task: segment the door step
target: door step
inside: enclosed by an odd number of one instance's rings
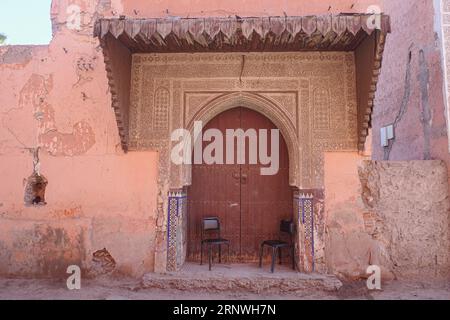
[[[284,266],[277,265],[274,274],[270,273],[268,264],[261,269],[254,265],[243,264],[223,265],[213,265],[212,271],[208,271],[208,264],[202,266],[190,263],[185,265],[180,271],[163,274],[149,273],[143,277],[140,289],[155,289],[189,291],[224,292],[237,292],[282,294],[289,293],[299,293],[315,291],[332,292],[337,292],[342,284],[336,277],[331,275],[309,274],[304,274],[296,272]]]

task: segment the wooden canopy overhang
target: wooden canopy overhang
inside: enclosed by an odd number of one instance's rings
[[[356,59],[358,102],[358,119],[359,149],[363,151],[370,124],[374,98],[379,74],[386,35],[390,32],[390,23],[389,16],[383,15],[378,16],[362,14],[342,14],[336,15],[297,17],[196,18],[137,19],[124,17],[98,20],[95,25],[94,36],[99,38],[104,54],[110,89],[112,96],[112,103],[116,116],[123,149],[128,150],[128,120],[132,56],[135,53],[222,52],[281,52],[304,51],[354,51]]]

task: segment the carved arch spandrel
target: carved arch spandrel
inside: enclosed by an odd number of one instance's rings
[[[290,168],[289,177],[289,182],[291,186],[299,187],[301,174],[300,169],[300,150],[297,131],[287,112],[268,99],[256,93],[244,92],[225,93],[224,94],[210,101],[199,110],[191,121],[186,125],[186,129],[193,134],[194,121],[202,121],[204,125],[221,113],[225,111],[239,106],[251,109],[264,115],[274,123],[280,131],[286,142],[288,148]],[[177,170],[182,176],[175,179],[182,185],[174,186],[181,188],[191,184],[191,165],[183,165],[182,170]]]

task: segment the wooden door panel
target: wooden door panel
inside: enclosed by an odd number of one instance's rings
[[[231,261],[254,261],[258,258],[259,247],[262,241],[270,239],[277,239],[279,235],[279,224],[281,219],[289,219],[292,215],[292,191],[289,185],[289,162],[287,148],[284,140],[280,134],[280,166],[278,174],[271,176],[261,176],[261,164],[250,165],[248,159],[249,152],[248,139],[246,153],[247,157],[245,165],[205,165],[193,165],[192,172],[192,185],[188,191],[189,206],[188,210],[188,259],[192,261],[198,261],[200,253],[201,223],[202,218],[210,216],[220,217],[222,229],[222,237],[229,239],[231,243]],[[221,130],[225,137],[226,129],[272,129],[276,129],[275,125],[268,119],[255,111],[243,108],[236,108],[222,113],[205,126],[204,130],[215,128]],[[226,146],[224,142],[224,155],[226,158]]]
[[[261,168],[264,166],[259,163],[252,165],[247,161],[242,170],[247,177],[241,187],[241,200],[242,204],[241,215],[241,225],[242,233],[241,246],[242,258],[248,261],[254,261],[258,259],[259,248],[262,241],[266,240],[279,238],[279,224],[282,219],[290,219],[292,215],[292,191],[289,185],[289,165],[287,147],[280,133],[279,140],[279,169],[276,175],[267,176],[261,174]],[[243,109],[241,115],[241,125],[244,130],[254,128],[258,130],[263,129],[271,130],[277,128],[269,119],[254,111],[247,109]],[[268,131],[268,154],[272,154],[272,146],[270,136],[270,131]]]
[[[240,224],[240,204],[239,181],[232,178],[232,174],[236,171],[230,166],[212,166],[208,167],[199,165],[192,168],[195,173],[193,176],[193,184],[201,188],[190,188],[193,192],[189,193],[188,236],[189,241],[188,254],[190,260],[199,260],[200,256],[201,228],[201,222],[203,218],[210,217],[219,217],[221,224],[221,236],[231,241],[230,251],[235,255],[239,255],[240,251],[240,229],[235,227]],[[223,185],[228,186],[220,189],[207,187],[208,186],[218,186]]]
[[[204,217],[219,217],[221,224],[221,237],[230,240],[230,254],[234,259],[240,255],[240,178],[239,180],[240,169],[239,165],[217,165],[195,164],[192,167],[192,185],[188,191],[188,200],[189,204],[188,219],[188,259],[192,261],[200,261],[201,222]],[[204,126],[204,131],[212,128],[221,130],[225,134],[226,129],[239,127],[240,123],[240,113],[239,109],[232,109],[215,118]],[[203,148],[207,146],[209,142],[203,142]],[[226,156],[225,144],[224,146],[224,156]]]

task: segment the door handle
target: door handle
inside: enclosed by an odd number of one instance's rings
[[[240,206],[239,205],[239,203],[232,203],[232,205],[231,203],[229,207],[231,208]]]
[[[241,178],[241,182],[242,184],[246,184],[247,182],[247,178],[248,178],[247,174],[243,174]]]

